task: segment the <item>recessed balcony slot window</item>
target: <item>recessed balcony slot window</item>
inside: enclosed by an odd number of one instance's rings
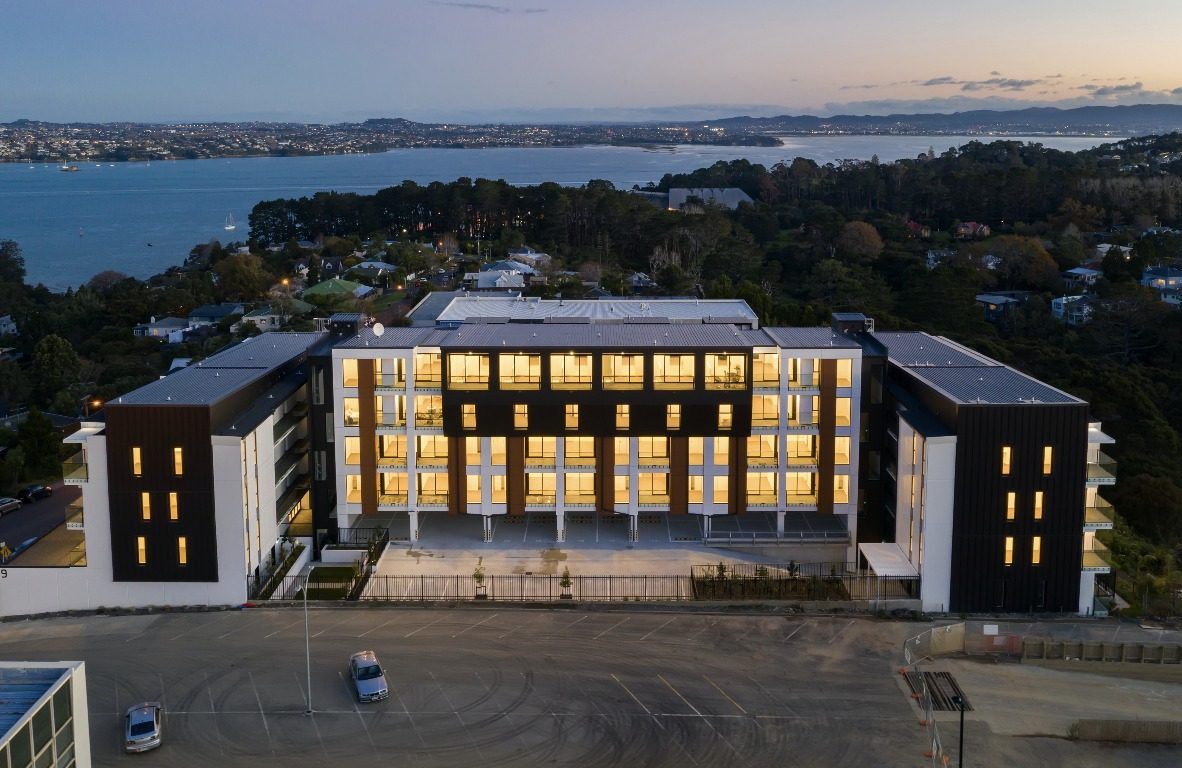
[[[796,464],[800,465],[815,464],[817,460],[817,435],[808,435],[788,434],[787,439],[787,459],[789,464]]]
[[[746,387],[747,379],[746,373],[747,363],[745,355],[721,353],[707,353],[704,358],[706,390],[742,389]]]
[[[713,437],[713,462],[715,466],[729,466],[729,450],[730,442],[729,438],[723,437]]]
[[[399,505],[408,503],[408,475],[404,472],[380,472],[378,476],[379,480],[379,495],[378,504],[383,505]]]
[[[747,479],[746,500],[748,504],[761,505],[773,505],[777,503],[777,486],[776,482],[777,474],[773,472],[747,472]]]
[[[1006,500],[1006,517],[1007,521],[1012,521],[1016,519],[1016,505],[1017,493],[1012,491],[1007,493]]]
[[[1038,566],[1041,562],[1041,536],[1034,536],[1032,540],[1032,550],[1031,563]]]
[[[465,498],[467,504],[482,504],[481,475],[466,475],[466,494]]]
[[[146,544],[146,537],[142,536],[137,536],[136,541],[137,565],[146,565],[147,561]]]
[[[690,437],[688,440],[688,464],[691,466],[704,466],[704,451],[705,439],[702,437]]]
[[[776,352],[765,352],[752,355],[752,372],[753,386],[757,388],[775,388],[779,386],[779,367],[780,355]]]
[[[379,359],[374,361],[374,382],[376,388],[401,389],[405,387],[406,369],[406,358],[395,358],[383,360]]]
[[[777,427],[779,422],[779,397],[774,395],[754,395],[752,399],[752,427]]]
[[[555,465],[556,455],[556,437],[530,436],[527,439],[526,466],[544,466],[551,467]]]
[[[620,466],[628,465],[630,462],[630,440],[626,437],[616,437],[614,440],[614,459],[615,465]]]
[[[505,475],[492,475],[490,478],[490,502],[495,503],[502,504],[506,503],[507,497],[507,479]]]
[[[718,430],[730,430],[733,426],[733,407],[730,403],[718,404]]]
[[[476,418],[476,404],[462,404],[461,408],[462,428],[466,430],[475,430],[477,425]]]
[[[803,361],[799,358],[789,358],[785,361],[787,369],[785,373],[787,378],[788,387],[795,387],[810,386],[812,383],[812,377],[811,373],[807,374],[804,371]]]
[[[173,448],[173,467],[174,475],[178,477],[183,476],[184,472],[183,451],[182,447],[177,446]]]
[[[383,398],[391,404],[391,409],[387,411],[384,407],[382,396],[375,397],[375,425],[379,427],[386,427],[401,428],[406,426],[407,418],[407,398],[404,394]]]
[[[788,504],[816,504],[817,474],[813,472],[787,472],[785,478],[785,486]]]
[[[836,387],[852,387],[853,383],[853,360],[846,358],[836,360]]]
[[[617,430],[628,430],[630,427],[630,406],[627,404],[616,404],[616,416],[615,421]]]
[[[344,426],[359,426],[360,420],[360,415],[359,398],[342,398],[342,406],[343,422]]]
[[[346,465],[360,465],[360,437],[352,436],[346,436],[344,440],[345,462]]]
[[[414,402],[416,427],[442,427],[443,423],[442,407],[443,399],[440,395],[416,395]]]
[[[1035,520],[1040,520],[1043,518],[1044,496],[1044,491],[1036,491],[1034,495],[1033,516]]]
[[[443,435],[418,435],[416,439],[416,464],[422,466],[446,466],[448,457],[448,438]]]
[[[550,380],[551,388],[557,390],[587,390],[592,388],[592,354],[561,353],[550,354]]]
[[[177,492],[169,492],[168,496],[169,506],[169,519],[174,522],[179,520],[179,501]]]
[[[564,408],[564,425],[567,430],[577,430],[579,427],[579,408],[578,404],[566,404]]]
[[[693,354],[655,354],[653,358],[654,374],[654,388],[660,390],[689,390],[694,388],[695,362]]]
[[[143,475],[142,464],[142,453],[140,447],[131,447],[131,471],[134,476],[139,477]]]
[[[644,356],[639,354],[606,354],[602,356],[603,368],[602,378],[604,390],[638,390],[644,387]]]
[[[525,430],[529,428],[528,404],[515,404],[513,407],[513,425],[516,430]]]
[[[589,472],[565,473],[564,482],[564,499],[566,504],[594,504],[595,500],[594,481],[594,474]]]
[[[490,437],[490,466],[505,466],[507,461],[507,439],[504,437]]]
[[[666,404],[666,428],[670,430],[680,430],[681,424],[682,406],[679,404]]]
[[[448,369],[448,388],[452,390],[487,390],[489,385],[489,372],[490,368],[489,355],[476,353],[449,353],[447,357]]]
[[[630,479],[628,475],[618,475],[614,477],[613,486],[613,500],[615,504],[622,505],[626,505],[630,503],[630,487],[629,485]]]
[[[815,412],[812,408],[812,396],[789,395],[784,401],[787,420],[787,426],[792,427],[809,426],[816,423]]]
[[[729,503],[729,478],[726,476],[715,476],[712,480],[712,500],[714,504],[718,504],[725,505]]]
[[[350,503],[360,503],[362,495],[361,486],[361,476],[358,474],[349,474],[345,476],[346,484],[346,501]]]
[[[347,358],[342,360],[342,386],[348,388],[356,388],[358,385],[358,360]]]
[[[1012,464],[1012,446],[1002,446],[1001,451],[1001,476],[1007,476],[1011,474]]]
[[[834,503],[849,503],[849,475],[834,475]]]
[[[704,485],[705,487],[704,477],[700,475],[689,475],[687,479],[688,481],[688,503],[703,503],[704,499]]]
[[[834,465],[848,465],[850,462],[851,438],[847,436],[836,436],[834,439]]]
[[[668,473],[651,473],[643,472],[638,474],[638,504],[665,504],[669,503],[668,484]]]
[[[464,441],[465,447],[465,464],[468,466],[480,466],[481,462],[480,437],[466,437]]]
[[[835,426],[851,426],[852,404],[852,398],[846,397],[837,397],[835,400]]]
[[[746,438],[748,464],[755,466],[778,466],[778,439],[776,435],[753,435]]]
[[[1043,451],[1042,472],[1043,476],[1052,474],[1053,454],[1053,446],[1044,446]]]
[[[140,494],[141,506],[141,517],[143,521],[151,521],[151,498],[149,492],[143,492]]]
[[[567,466],[593,466],[595,462],[595,439],[590,437],[567,437],[564,444],[564,461]]]
[[[541,356],[537,354],[503,353],[499,355],[499,385],[501,390],[536,390],[540,388],[541,376]]]
[[[382,435],[377,438],[378,465],[405,466],[407,461],[407,436],[401,435]]]
[[[1010,566],[1013,564],[1014,548],[1014,536],[1006,536],[1004,542],[1004,566]]]
[[[417,473],[417,498],[419,504],[429,504],[442,505],[448,503],[448,474],[441,472]]]
[[[527,472],[526,477],[526,504],[539,505],[554,505],[556,500],[556,472]]]
[[[181,535],[177,540],[177,556],[179,565],[187,565],[188,561],[187,546],[187,537]]]
[[[421,352],[414,355],[414,383],[416,388],[436,388],[442,386],[442,357],[440,353],[434,352]]]
[[[637,441],[638,449],[638,463],[642,466],[667,466],[669,462],[669,439],[665,437],[638,437]]]

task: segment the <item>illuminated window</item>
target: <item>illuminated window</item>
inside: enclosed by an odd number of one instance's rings
[[[360,422],[359,417],[359,398],[342,398],[343,426],[358,426]]]
[[[853,384],[853,378],[852,374],[853,368],[851,359],[846,358],[836,360],[836,387],[851,387]]]
[[[472,430],[476,429],[476,404],[462,404],[461,408],[462,424],[462,428],[466,430]]]
[[[346,500],[350,503],[360,503],[362,494],[361,489],[361,479],[360,475],[353,474],[349,474],[345,476],[346,484]]]
[[[668,489],[668,473],[649,473],[643,472],[638,474],[638,504],[664,504],[669,502]]]
[[[682,409],[680,404],[667,404],[666,409],[666,428],[670,430],[675,430],[680,429]]]
[[[572,504],[593,504],[595,500],[594,483],[594,473],[566,473],[564,477],[564,495],[565,503]]]
[[[492,437],[490,440],[490,465],[495,466],[505,466],[507,457],[507,439],[504,437]]]
[[[614,438],[614,461],[616,465],[628,465],[630,462],[630,447],[629,438],[621,437]]]
[[[500,388],[504,390],[536,390],[540,388],[541,374],[541,356],[537,354],[503,353],[499,355],[499,378]]]
[[[440,505],[448,503],[448,474],[443,472],[425,472],[416,474],[418,504],[436,504]]]
[[[654,374],[654,389],[672,390],[693,389],[694,383],[694,356],[690,354],[678,355],[658,354],[653,356]]]
[[[173,470],[175,476],[182,476],[184,472],[183,461],[183,448],[178,446],[173,448]]]
[[[1044,446],[1043,451],[1043,460],[1042,471],[1043,475],[1050,475],[1052,471],[1053,450],[1052,446]]]
[[[482,502],[481,481],[480,475],[466,475],[466,503],[471,504],[479,504]]]
[[[513,413],[514,421],[514,428],[520,430],[528,429],[528,404],[515,404]]]
[[[142,462],[141,447],[132,447],[131,450],[132,474],[137,477],[142,476]]]
[[[531,472],[526,474],[526,504],[549,505],[556,503],[556,472]]]
[[[643,388],[644,376],[643,354],[606,354],[602,356],[603,366],[603,373],[602,377],[604,389],[609,390],[635,390]]]
[[[403,395],[397,395],[392,397],[384,398],[388,402],[392,403],[393,409],[389,412],[384,412],[383,404],[383,397],[375,397],[375,424],[380,427],[406,427],[407,415],[407,397]],[[423,402],[430,403],[429,399]]]
[[[746,387],[746,357],[740,354],[708,353],[704,356],[705,378],[706,389],[741,389]]]
[[[787,458],[789,464],[805,465],[817,463],[817,435],[808,435],[788,434],[787,439]]]
[[[379,480],[379,493],[378,504],[383,505],[401,505],[408,503],[408,478],[407,473],[403,472],[392,473],[388,472],[382,472],[378,474]]]
[[[807,425],[813,422],[807,418],[802,419],[801,415],[802,411],[801,407],[803,399],[807,403],[812,402],[810,397],[802,397],[798,395],[789,395],[784,401],[787,420],[787,425],[791,427]]]
[[[752,427],[777,427],[779,420],[779,397],[772,395],[754,395],[752,401]]]
[[[143,492],[139,495],[141,496],[141,512],[142,520],[147,521],[151,520],[151,505],[149,492]]]
[[[849,503],[849,476],[845,475],[834,475],[834,503]]]
[[[595,439],[590,437],[567,437],[564,444],[564,461],[567,466],[593,466],[595,461]]]
[[[342,386],[347,387],[354,388],[358,386],[358,363],[356,359],[342,359]]]
[[[175,492],[169,492],[168,496],[169,506],[169,518],[171,521],[175,521],[179,520],[179,505],[178,494]]]
[[[1007,492],[1006,511],[1006,519],[1012,521],[1016,519],[1016,492]]]
[[[629,475],[618,475],[614,477],[613,490],[613,498],[615,504],[626,505],[630,503],[629,482]]]
[[[811,382],[811,376],[803,375],[803,369],[802,360],[798,358],[789,358],[786,362],[786,376],[789,387],[795,387],[808,386]]]
[[[630,428],[630,406],[627,404],[616,404],[616,430],[626,430]]]
[[[811,504],[816,502],[817,474],[813,472],[787,472],[785,478],[785,488],[789,504]]]
[[[552,389],[567,390],[581,390],[590,389],[592,384],[592,356],[588,354],[562,353],[555,353],[550,355],[550,380]]]
[[[702,503],[704,500],[704,477],[697,475],[690,475],[688,478],[688,503]]]
[[[1012,446],[1002,446],[1001,451],[1001,473],[1004,477],[1010,475],[1012,464]]]
[[[779,353],[775,352],[753,354],[752,362],[752,370],[753,386],[758,388],[779,387]]]
[[[429,387],[433,388],[442,386],[442,362],[440,353],[415,353],[414,364],[414,385],[420,388]]]
[[[407,461],[407,435],[385,435],[378,436],[377,454],[377,464],[385,466],[405,466]]]
[[[177,549],[178,565],[187,565],[188,560],[187,555],[187,538],[181,535],[177,540]]]
[[[443,435],[418,435],[416,439],[416,464],[422,466],[446,466],[448,457],[448,438]]]
[[[688,440],[688,463],[692,466],[700,466],[704,464],[704,447],[705,439],[701,437],[690,437]]]
[[[1013,565],[1014,543],[1014,537],[1010,536],[1005,536],[1005,546],[1004,563],[1007,567]]]
[[[360,437],[352,436],[346,436],[344,439],[345,465],[360,465]]]
[[[438,395],[416,395],[414,401],[416,427],[439,427],[443,426],[442,407],[443,398]]]
[[[834,439],[834,463],[837,465],[848,465],[850,461],[851,438],[847,436],[836,436]]]
[[[639,465],[655,465],[660,466],[668,464],[669,450],[669,442],[667,437],[637,437],[638,461]]]
[[[138,536],[136,540],[137,554],[137,564],[141,565],[145,565],[147,561],[146,546],[146,537],[142,536]]]
[[[850,426],[851,422],[851,416],[852,398],[844,397],[837,397],[835,400],[835,424],[838,426]]]
[[[472,353],[449,353],[447,357],[448,369],[448,388],[454,390],[488,390],[489,378],[489,358],[488,354]]]
[[[729,466],[729,438],[723,437],[715,437],[713,440],[713,462],[715,466]]]
[[[479,466],[481,461],[480,438],[474,437],[465,437],[465,464],[468,466]]]
[[[554,466],[556,455],[556,437],[543,437],[529,436],[527,439],[526,466]]]
[[[746,440],[748,465],[759,466],[776,466],[778,462],[778,439],[776,435],[751,435]]]
[[[579,406],[576,404],[566,404],[564,410],[564,424],[566,429],[571,430],[575,430],[579,428]]]
[[[773,505],[777,502],[776,472],[747,472],[747,479],[746,500],[748,504]]]
[[[1034,536],[1032,540],[1032,548],[1031,561],[1033,565],[1039,565],[1041,561],[1041,536]]]
[[[729,504],[729,478],[726,476],[714,476],[712,484],[712,501],[716,504]]]
[[[493,475],[490,477],[491,491],[490,503],[497,503],[501,504],[506,503],[507,495],[507,479],[505,475]]]
[[[1033,515],[1035,520],[1041,520],[1043,516],[1044,492],[1042,491],[1036,491],[1034,495],[1034,506]]]
[[[730,404],[719,404],[718,409],[718,428],[721,430],[728,430],[732,428],[733,424],[733,406]]]
[[[376,388],[395,388],[400,389],[405,387],[406,369],[406,358],[395,358],[383,360],[379,359],[374,361],[374,382]]]

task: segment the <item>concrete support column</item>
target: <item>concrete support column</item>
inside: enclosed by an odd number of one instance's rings
[[[711,534],[711,529],[712,515],[703,515],[703,522],[704,538],[709,538]]]
[[[785,525],[786,511],[780,509],[777,513],[777,536],[783,538],[785,531]]]
[[[416,544],[419,540],[419,514],[417,510],[413,510],[408,513],[409,521],[409,541]]]
[[[482,523],[483,541],[488,542],[492,541],[492,530],[493,528],[491,515],[485,514],[482,517]]]
[[[565,512],[559,509],[556,513],[556,541],[560,543],[565,541]]]
[[[628,515],[629,519],[629,540],[633,542],[638,541],[638,516],[635,512]]]

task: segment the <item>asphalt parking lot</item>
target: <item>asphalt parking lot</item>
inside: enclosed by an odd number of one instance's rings
[[[307,690],[303,611],[288,609],[53,619],[0,625],[0,655],[7,659],[83,659],[87,664],[94,764],[335,766],[359,762],[429,766],[687,766],[922,766],[923,732],[897,673],[900,642],[926,625],[837,617],[734,616],[687,612],[527,609],[496,605],[476,608],[324,608],[310,611],[312,716],[305,715]],[[981,722],[970,724],[967,765],[1175,765],[1176,753],[1148,748],[1101,749],[1053,738],[1017,738],[994,734]],[[152,753],[125,756],[121,751],[121,714],[131,703],[158,698],[165,706],[165,745]],[[347,655],[364,647],[377,650],[393,685],[390,699],[373,705],[355,704],[347,676]]]

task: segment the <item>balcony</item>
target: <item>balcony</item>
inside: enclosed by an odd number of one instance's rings
[[[448,463],[447,456],[424,455],[416,456],[416,467],[424,468],[431,467],[446,467]]]
[[[374,376],[374,384],[375,390],[404,390],[406,386],[406,380],[404,376],[397,374],[388,374],[376,373]]]
[[[1097,485],[1115,485],[1117,465],[1115,461],[1102,451],[1097,451],[1097,461],[1089,461],[1087,468],[1087,483]]]
[[[379,507],[388,506],[406,506],[408,503],[408,494],[404,492],[399,493],[379,493],[377,502]]]
[[[553,455],[549,456],[529,456],[527,455],[524,462],[526,467],[535,468],[554,468],[556,465],[556,459]]]
[[[817,384],[813,375],[809,374],[807,375],[801,375],[797,377],[788,379],[788,390],[800,390],[817,389],[819,385]]]
[[[817,466],[818,462],[818,457],[814,455],[812,456],[806,455],[804,456],[789,456],[787,459],[787,465],[791,467],[810,467]]]
[[[376,465],[383,467],[407,467],[407,458],[404,454],[403,456],[378,456],[376,460]]]
[[[431,506],[446,506],[448,502],[448,493],[430,493],[420,492],[418,495],[418,505],[422,507]]]
[[[748,465],[752,467],[778,467],[778,457],[774,456],[766,456],[748,455]]]
[[[1084,572],[1103,573],[1111,573],[1112,561],[1110,551],[1104,544],[1094,538],[1089,545],[1085,544],[1083,552],[1081,568]]]
[[[308,406],[304,403],[299,403],[285,414],[275,423],[273,431],[274,443],[279,443],[293,432],[305,418],[308,412]]]
[[[556,503],[556,496],[553,494],[527,494],[525,500],[525,504],[527,508],[532,507],[554,507]]]
[[[63,480],[66,485],[80,485],[88,482],[88,466],[86,460],[84,451],[80,451],[67,459],[63,463]]]
[[[386,430],[405,429],[406,425],[406,420],[405,415],[402,415],[380,412],[375,414],[375,429],[380,430]]]
[[[1083,531],[1109,530],[1113,528],[1115,511],[1112,505],[1101,497],[1097,496],[1092,506],[1085,507],[1085,518]]]
[[[300,466],[302,461],[307,454],[307,447],[305,446],[303,450],[292,450],[279,457],[275,464],[275,470],[276,486],[281,486],[288,478],[295,469]]]
[[[431,411],[420,412],[415,414],[415,426],[418,428],[428,427],[426,428],[443,427],[443,417],[440,411],[431,410]]]
[[[82,499],[77,499],[66,505],[65,512],[66,530],[84,530],[84,516],[83,503]]]
[[[817,496],[814,494],[798,494],[788,493],[786,501],[788,507],[815,507],[817,504]]]

